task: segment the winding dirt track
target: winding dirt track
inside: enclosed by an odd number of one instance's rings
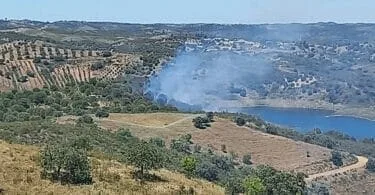
[[[357,169],[363,168],[365,167],[367,162],[368,162],[368,158],[361,156],[356,156],[358,160],[358,162],[354,164],[329,171],[321,173],[313,174],[314,175],[309,175],[307,179],[306,177],[306,181],[311,181],[317,178],[324,177],[332,176],[332,175],[344,173],[344,172]]]

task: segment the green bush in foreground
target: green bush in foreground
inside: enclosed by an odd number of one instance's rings
[[[164,166],[164,161],[163,154],[159,152],[158,148],[157,148],[152,144],[143,141],[136,143],[131,147],[129,149],[127,160],[138,169],[138,170],[135,175],[138,179],[144,180],[146,175],[146,173],[147,175],[149,170],[158,169]]]
[[[197,160],[193,157],[189,156],[187,156],[183,158],[181,162],[181,165],[188,177],[192,177],[190,176],[194,175],[196,168],[197,164]]]
[[[266,187],[263,184],[261,179],[257,177],[248,177],[243,181],[243,185],[246,193],[248,195],[254,195],[262,193],[266,191]]]
[[[89,161],[85,150],[76,147],[60,145],[47,145],[41,152],[41,164],[43,169],[41,175],[46,178],[50,179],[54,181],[60,181],[61,183],[80,184],[88,184],[92,183],[92,179],[91,174]]]

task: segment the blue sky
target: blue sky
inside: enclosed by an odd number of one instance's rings
[[[356,22],[375,23],[375,0],[186,0],[182,1],[178,0],[70,0],[2,0],[1,6],[0,18],[17,19],[28,19],[44,21],[70,20],[91,21],[107,21],[141,23],[247,23],[283,23],[300,22],[304,23],[315,22],[324,22],[331,21],[341,23],[352,23]]]

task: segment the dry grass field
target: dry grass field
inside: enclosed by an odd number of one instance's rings
[[[40,180],[40,168],[37,163],[39,147],[29,146],[14,144],[10,144],[0,140],[0,189],[4,190],[5,194],[67,194],[177,194],[183,188],[187,190],[192,187],[197,194],[224,194],[224,189],[206,181],[192,179],[192,180],[187,179],[184,175],[170,172],[166,170],[161,170],[154,173],[163,179],[163,181],[154,183],[148,182],[142,185],[138,182],[132,179],[131,172],[133,171],[132,167],[126,166],[120,163],[114,161],[102,160],[95,158],[91,158],[91,162],[94,182],[92,185],[73,186],[71,185],[62,185],[45,180]]]
[[[185,118],[194,116],[195,115],[188,114],[176,113],[172,114],[168,113],[161,113],[139,114],[123,114],[113,113],[107,118],[108,120],[125,122],[131,124],[145,126],[156,127],[156,128],[160,127],[160,128],[168,126]]]
[[[108,119],[101,119],[98,121],[99,125],[107,129],[114,130],[121,128],[128,128],[135,135],[147,139],[153,137],[161,137],[166,139],[167,143],[172,139],[184,134],[191,133],[194,142],[204,147],[211,147],[217,152],[221,152],[221,146],[225,144],[227,152],[233,151],[241,157],[245,154],[250,153],[255,164],[268,164],[278,169],[290,171],[301,171],[307,174],[312,174],[333,169],[330,160],[330,150],[322,147],[292,140],[283,137],[270,135],[251,129],[243,127],[239,127],[232,122],[224,119],[215,119],[216,121],[212,123],[212,127],[202,130],[195,128],[192,123],[192,118],[198,115],[192,115],[169,113],[156,113],[154,114],[111,114]],[[310,157],[306,156],[309,151]]]

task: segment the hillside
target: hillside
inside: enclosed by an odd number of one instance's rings
[[[185,193],[192,187],[197,194],[224,194],[224,190],[220,187],[205,181],[194,179],[188,179],[183,175],[165,170],[156,171],[155,174],[161,177],[162,181],[154,183],[150,182],[142,185],[132,179],[131,173],[134,168],[122,164],[118,162],[95,158],[90,158],[94,181],[93,185],[74,186],[68,185],[63,185],[40,179],[41,168],[38,164],[38,156],[39,148],[34,146],[30,146],[14,144],[10,144],[0,140],[0,170],[1,174],[0,181],[0,189],[7,194],[125,194],[172,194]]]
[[[17,41],[0,45],[0,86],[2,91],[14,89],[22,90],[46,87],[63,87],[68,83],[72,83],[87,82],[91,79],[95,78],[104,79],[116,79],[120,77],[125,73],[136,72],[137,68],[142,65],[142,61],[135,55],[99,51],[79,50],[64,49],[56,47],[56,45],[39,41],[31,42]]]
[[[9,80],[0,79],[0,89],[5,90],[15,88],[20,89],[54,85],[60,86],[67,82],[83,82],[97,74],[90,68],[94,65],[94,69],[104,66],[95,64],[103,60],[102,53],[113,52],[113,58],[105,57],[107,67],[98,71],[98,77],[112,79],[122,75],[147,77],[158,74],[165,64],[176,64],[181,54],[196,58],[200,61],[189,65],[205,74],[200,76],[216,75],[222,71],[242,70],[236,72],[234,79],[227,79],[222,84],[216,79],[207,79],[217,81],[208,85],[196,85],[205,89],[189,92],[190,96],[202,96],[207,101],[183,102],[189,104],[193,103],[205,105],[206,102],[221,103],[213,100],[232,100],[234,105],[244,106],[267,105],[281,107],[290,107],[321,108],[335,111],[341,114],[356,115],[374,119],[374,109],[370,105],[374,104],[373,63],[375,58],[373,49],[375,44],[372,38],[375,31],[375,24],[344,24],[326,23],[304,24],[248,25],[194,24],[126,24],[106,22],[89,22],[63,21],[50,23],[25,20],[0,20],[1,51],[0,60],[10,60],[1,70]],[[150,90],[156,95],[162,93],[178,102],[182,100],[174,98],[176,90],[167,90],[170,81],[166,81],[166,88]],[[221,67],[207,67],[211,62],[228,55],[233,59],[226,62],[227,68],[218,63]],[[244,64],[254,64],[250,67],[241,65],[237,60],[237,55],[253,59]],[[181,79],[189,86],[194,86],[197,77],[193,75]],[[19,69],[35,71],[36,79],[28,77]],[[126,62],[122,59],[116,59],[116,55],[128,55]],[[181,88],[186,87],[175,79],[174,84]],[[32,59],[38,56],[43,58],[39,64]],[[177,63],[186,68],[185,61]],[[52,65],[43,65],[45,60]],[[262,71],[268,74],[256,75]],[[36,74],[43,69],[44,74]],[[230,73],[222,75],[229,78]],[[34,62],[34,67],[28,58]],[[173,77],[173,73],[167,77]],[[241,88],[243,93],[239,95]]]
[[[375,175],[364,169],[365,159],[375,156],[375,139],[360,140],[336,131],[324,132],[317,128],[307,132],[301,132],[271,124],[256,117],[231,113],[214,113],[213,122],[202,111],[195,115],[189,111],[201,108],[208,110],[219,110],[231,107],[262,106],[309,108],[321,108],[343,114],[374,118],[375,87],[374,66],[375,59],[374,24],[337,24],[331,23],[263,25],[175,24],[123,24],[119,23],[63,21],[59,22],[7,21],[0,20],[0,141],[0,174],[0,187],[11,193],[22,193],[46,194],[53,192],[60,194],[117,194],[121,193],[140,194],[169,194],[188,193],[191,189],[200,194],[244,193],[251,191],[254,183],[260,186],[260,191],[270,194],[313,192],[321,182],[325,189],[340,194],[360,192],[372,194]],[[37,163],[39,151],[49,147],[61,149],[52,152],[73,151],[90,162],[90,173],[94,182],[89,185],[63,185],[41,177],[40,172],[55,173]],[[150,174],[146,171],[145,175],[150,177],[154,173],[160,180],[140,184],[137,179],[143,180],[143,164],[135,168],[137,162],[150,162]],[[133,160],[144,151],[149,157]],[[199,126],[199,120],[209,120],[207,126]],[[305,176],[314,177],[313,182]],[[57,179],[65,179],[60,174]],[[139,169],[142,174],[138,179]]]
[[[257,165],[266,164],[281,170],[289,171],[302,172],[309,174],[319,173],[334,168],[330,161],[330,150],[319,146],[310,144],[260,132],[252,128],[239,127],[232,122],[226,119],[216,118],[209,128],[202,130],[195,128],[191,120],[198,115],[171,113],[133,114],[117,114],[113,113],[107,118],[99,119],[100,126],[110,130],[116,130],[120,128],[128,128],[136,136],[146,139],[154,137],[161,137],[165,139],[169,142],[173,139],[188,133],[192,135],[192,141],[197,144],[205,148],[210,148],[221,154],[225,154],[221,149],[222,145],[225,145],[227,153],[233,152],[237,154],[240,160],[245,154],[250,153],[254,164]],[[308,152],[311,157],[306,157]],[[352,163],[348,158],[348,163]]]
[[[200,145],[205,148],[210,148],[219,154],[230,155],[234,153],[239,156],[239,160],[243,155],[251,153],[253,165],[258,165],[267,164],[282,170],[289,171],[301,171],[315,179],[307,179],[307,181],[318,189],[320,185],[329,186],[332,193],[343,194],[349,194],[362,192],[364,194],[373,192],[373,188],[374,174],[367,171],[364,168],[368,158],[360,157],[360,162],[356,163],[354,159],[350,156],[344,157],[344,166],[340,168],[333,166],[331,160],[330,149],[311,144],[261,132],[255,129],[246,127],[240,127],[227,119],[217,117],[208,129],[198,129],[194,127],[191,121],[194,117],[200,116],[200,114],[157,113],[145,114],[120,114],[112,113],[108,118],[98,119],[98,123],[103,127],[109,130],[115,131],[120,128],[128,128],[136,135],[145,139],[157,136],[164,138],[169,142],[181,135],[187,133],[191,134],[193,143]],[[65,121],[69,121],[67,117],[59,119],[60,122]],[[222,148],[225,144],[225,153]],[[309,157],[305,156],[308,152]]]

